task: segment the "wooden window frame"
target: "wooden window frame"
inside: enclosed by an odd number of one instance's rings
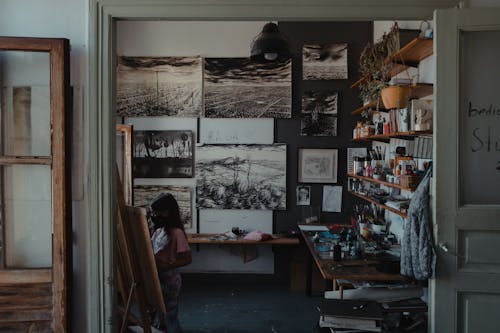
[[[0,272],[0,291],[3,285],[12,285],[25,283],[52,283],[52,288],[52,330],[56,332],[64,332],[68,330],[68,289],[71,273],[71,244],[70,240],[71,226],[71,164],[70,155],[71,139],[69,126],[71,117],[69,77],[70,69],[69,53],[70,49],[69,40],[60,38],[1,37],[0,38],[0,51],[48,52],[50,57],[50,95],[51,155],[42,157],[26,156],[0,156],[0,165],[51,165],[52,223],[52,267],[47,269],[11,269],[3,268]],[[9,222],[4,220],[4,224]]]

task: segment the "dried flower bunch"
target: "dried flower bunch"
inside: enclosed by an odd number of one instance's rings
[[[386,61],[387,57],[395,52],[399,49],[398,26],[396,22],[388,33],[383,35],[381,39],[374,44],[368,44],[362,52],[359,60],[360,64],[359,70],[361,75],[365,79],[360,85],[360,96],[364,102],[379,100],[380,95],[380,90],[388,85],[388,81],[390,80],[390,75],[391,63]]]

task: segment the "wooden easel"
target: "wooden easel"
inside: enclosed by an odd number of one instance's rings
[[[151,244],[145,211],[142,209],[125,205],[123,189],[117,167],[116,171],[117,183],[117,247],[117,272],[118,288],[124,308],[121,308],[123,315],[120,332],[125,332],[129,320],[141,326],[145,333],[151,333],[150,313],[154,311],[164,316],[166,311],[153,252]],[[136,318],[130,311],[132,304],[136,304],[141,318]]]

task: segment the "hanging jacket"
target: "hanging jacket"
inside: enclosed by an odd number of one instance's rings
[[[431,221],[429,188],[432,171],[432,167],[429,167],[424,177],[416,189],[410,202],[404,227],[403,237],[401,243],[401,275],[409,277],[418,280],[424,280],[433,276],[436,256],[433,244]]]

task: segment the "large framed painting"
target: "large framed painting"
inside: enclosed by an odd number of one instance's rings
[[[202,112],[202,57],[138,57],[118,56],[116,106],[118,116],[129,117],[162,116],[189,117],[199,117]]]
[[[197,147],[196,154],[197,204],[198,208],[213,209],[245,209],[268,210],[286,210],[286,144],[273,144],[271,145],[205,145]]]
[[[301,183],[337,183],[338,155],[338,149],[299,149],[298,163],[299,161],[298,170],[298,181]]]
[[[316,44],[304,45],[302,50],[303,70],[303,80],[323,80],[344,79],[348,79],[348,60],[347,56],[348,52],[348,47],[347,43],[331,43],[327,44]]]
[[[161,193],[171,193],[176,200],[179,206],[180,216],[186,232],[191,232],[196,231],[196,226],[193,222],[193,209],[192,211],[193,203],[193,189],[187,186],[165,185],[134,185],[133,190],[134,202],[134,206],[147,208],[153,200]]]
[[[212,118],[291,118],[291,61],[262,63],[255,62],[248,58],[205,58],[204,79],[204,93],[205,117]]]
[[[134,178],[193,178],[193,149],[194,137],[192,131],[172,130],[166,130],[164,131],[134,131],[134,140],[133,169]]]

